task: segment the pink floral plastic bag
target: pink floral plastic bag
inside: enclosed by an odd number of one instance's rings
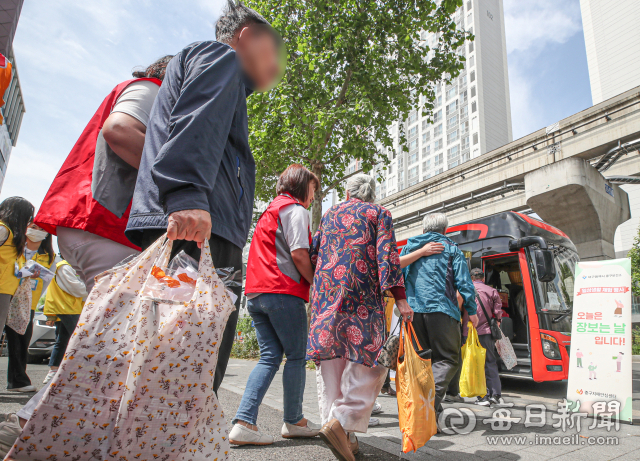
[[[145,299],[144,293],[154,265],[167,266],[172,243],[163,244],[164,236],[134,260],[100,275],[88,298],[59,370],[8,456],[15,460],[68,460],[171,461],[227,460],[229,448],[227,426],[222,409],[212,388],[220,343],[227,320],[234,307],[213,267],[208,241],[204,244],[192,300],[179,304],[164,303]]]

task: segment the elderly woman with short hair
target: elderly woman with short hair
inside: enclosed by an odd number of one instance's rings
[[[385,208],[375,204],[375,181],[371,176],[360,174],[349,179],[346,186],[347,197],[345,201],[330,208],[323,217],[310,249],[312,262],[315,266],[307,358],[316,362],[320,412],[324,424],[320,436],[338,459],[352,461],[358,445],[354,433],[367,431],[368,423],[375,400],[384,382],[387,369],[377,364],[377,358],[385,339],[385,322],[383,292],[387,290],[391,292],[402,315],[410,322],[414,315],[406,300],[404,286],[391,215]]]
[[[460,364],[461,332],[460,327],[461,313],[457,297],[458,291],[463,300],[463,306],[473,324],[477,325],[475,290],[465,257],[455,242],[445,236],[448,223],[446,215],[439,213],[430,213],[423,220],[423,234],[415,237],[409,238],[401,253],[400,259],[404,275],[408,302],[415,313],[413,327],[422,348],[432,350],[432,367],[436,391],[434,406],[437,412],[442,411],[441,403],[450,382],[454,377]]]

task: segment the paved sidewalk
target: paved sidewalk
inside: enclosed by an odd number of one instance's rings
[[[534,461],[550,459],[565,460],[594,460],[599,461],[615,459],[640,460],[640,412],[635,410],[636,425],[621,424],[618,431],[601,428],[588,429],[594,423],[594,419],[582,419],[582,431],[578,434],[575,428],[564,431],[552,425],[558,423],[557,403],[566,395],[566,383],[536,383],[520,380],[504,380],[503,396],[506,401],[514,403],[513,407],[500,409],[482,407],[469,403],[444,406],[459,410],[465,418],[464,426],[469,420],[469,415],[477,421],[471,433],[450,435],[437,434],[415,454],[401,454],[401,433],[398,422],[397,400],[392,397],[380,396],[378,400],[383,407],[384,413],[375,416],[380,419],[380,425],[369,429],[369,434],[358,435],[361,442],[386,452],[390,455],[388,459],[427,460],[437,459],[448,460],[479,460],[490,459]],[[231,359],[222,387],[241,396],[248,376],[257,362]],[[304,405],[305,416],[315,422],[320,422],[318,411],[315,372],[308,369]],[[525,407],[530,404],[543,404],[547,407],[546,424],[542,427],[525,427]],[[282,366],[265,397],[263,405],[282,411]],[[606,437],[615,437],[604,446],[598,442],[607,443]],[[495,430],[510,425],[510,430]]]

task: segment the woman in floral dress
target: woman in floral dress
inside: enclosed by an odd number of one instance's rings
[[[315,266],[307,358],[316,362],[320,411],[324,425],[320,435],[338,459],[352,461],[357,450],[357,440],[353,432],[366,432],[372,408],[385,379],[387,369],[377,364],[377,358],[385,339],[385,324],[383,292],[388,290],[393,294],[400,312],[406,320],[411,320],[413,312],[407,303],[391,214],[385,208],[372,203],[375,199],[375,182],[371,176],[362,174],[352,177],[347,183],[347,200],[330,208],[323,217],[310,249],[312,261]]]

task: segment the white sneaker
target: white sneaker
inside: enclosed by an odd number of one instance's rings
[[[274,437],[263,434],[259,431],[255,431],[239,424],[235,424],[232,429],[229,435],[229,443],[236,445],[269,445],[274,443]]]
[[[0,459],[4,459],[7,454],[18,438],[21,433],[22,429],[19,424],[19,419],[16,414],[8,414],[5,421],[0,422]]]
[[[19,388],[7,389],[8,392],[12,392],[25,393],[37,392],[37,388],[32,385],[28,385],[30,386],[26,386]]]
[[[43,384],[48,384],[53,378],[56,375],[57,371],[58,370],[50,370],[43,381]]]
[[[286,422],[282,425],[281,434],[283,438],[306,438],[313,437],[317,436],[322,426],[318,424],[313,423],[307,420],[307,425],[304,427],[299,426],[290,424]]]
[[[372,415],[383,413],[383,410],[381,404],[376,400],[373,407],[371,414]]]
[[[377,418],[370,417],[369,420],[368,427],[372,427],[377,426],[380,424],[380,420]]]

